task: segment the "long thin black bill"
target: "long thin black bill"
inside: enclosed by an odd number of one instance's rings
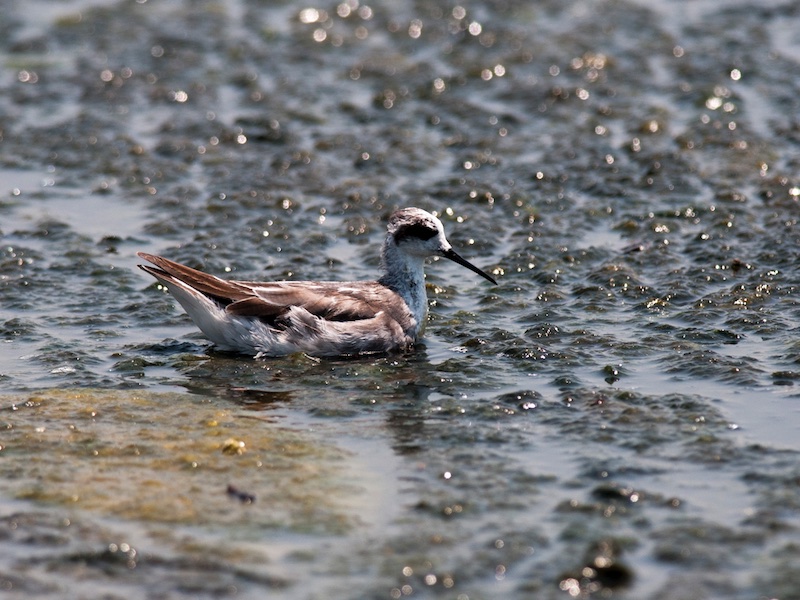
[[[498,285],[495,279],[463,258],[452,249],[447,249],[442,254],[444,257],[465,267],[480,275],[494,284]]]

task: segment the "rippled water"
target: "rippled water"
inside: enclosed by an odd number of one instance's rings
[[[135,1],[8,2],[0,19],[0,408],[0,587],[9,597],[318,598],[797,598],[800,585],[799,290],[800,133],[800,7],[781,1],[387,2]],[[217,274],[246,279],[349,279],[374,277],[386,220],[392,209],[412,204],[440,213],[454,247],[500,280],[496,287],[444,260],[428,267],[430,318],[425,340],[411,355],[325,362],[300,356],[262,362],[215,352],[171,299],[136,267],[135,251],[155,252]]]

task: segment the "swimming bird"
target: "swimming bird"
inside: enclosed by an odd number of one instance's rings
[[[286,355],[299,352],[314,356],[328,357],[400,352],[410,349],[422,333],[427,316],[428,305],[423,270],[425,258],[441,256],[468,268],[496,285],[495,279],[460,256],[447,241],[441,221],[429,212],[412,207],[399,210],[391,215],[381,253],[382,276],[377,281],[288,281],[266,282],[225,280],[158,256],[140,252],[138,256],[153,264],[138,266],[159,280],[182,306],[202,332],[220,349],[261,357]]]

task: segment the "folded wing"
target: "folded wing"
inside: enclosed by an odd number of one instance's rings
[[[272,325],[278,324],[292,306],[302,308],[310,314],[331,321],[352,321],[373,318],[379,313],[383,295],[392,292],[376,282],[360,282],[358,288],[349,288],[347,284],[328,282],[317,283],[305,282],[260,282],[225,280],[180,264],[165,258],[140,252],[139,256],[156,266],[140,265],[141,268],[165,283],[181,282],[214,300],[230,314],[240,316],[258,318]]]

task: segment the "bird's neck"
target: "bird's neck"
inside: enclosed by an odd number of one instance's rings
[[[383,249],[382,258],[383,274],[379,281],[400,295],[407,304],[417,323],[417,332],[421,332],[427,319],[428,306],[424,275],[424,259],[399,251],[396,246],[387,244]]]

